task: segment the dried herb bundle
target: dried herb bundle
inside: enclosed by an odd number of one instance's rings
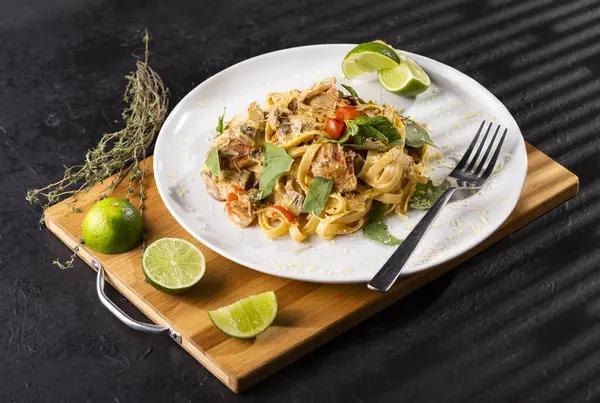
[[[134,193],[131,182],[138,182],[140,186],[139,195],[143,194],[143,181],[146,169],[139,169],[139,163],[145,159],[147,150],[157,134],[166,116],[168,104],[168,91],[159,76],[148,64],[148,36],[147,31],[144,40],[146,48],[144,61],[137,61],[135,72],[126,76],[128,84],[123,98],[128,105],[122,115],[126,123],[125,127],[117,132],[104,134],[97,146],[88,151],[83,164],[66,168],[62,180],[40,189],[28,190],[26,200],[31,203],[41,205],[44,210],[66,198],[88,190],[114,174],[118,174],[117,179],[110,184],[104,193],[103,197],[109,194],[130,171],[131,177],[127,195]],[[139,197],[143,202],[143,196]]]
[[[117,179],[110,183],[99,199],[106,197],[130,172],[127,199],[132,193],[140,197],[139,209],[142,216],[144,208],[144,178],[147,170],[145,166],[140,167],[140,162],[146,159],[146,152],[156,136],[166,116],[168,105],[168,91],[158,74],[148,64],[149,51],[148,46],[149,37],[147,30],[144,39],[146,49],[144,61],[136,61],[136,71],[126,76],[128,84],[124,94],[124,99],[128,106],[123,112],[125,127],[117,132],[104,134],[98,144],[87,152],[83,164],[66,168],[62,179],[41,189],[34,189],[27,192],[26,199],[29,203],[40,205],[44,210],[70,196],[75,196],[73,202],[77,201],[77,195],[88,190],[117,173]],[[63,268],[72,266],[74,255],[65,265],[57,264]],[[139,183],[139,192],[134,192],[133,183]],[[79,208],[73,206],[73,211],[82,212]],[[74,250],[78,250],[79,244]]]

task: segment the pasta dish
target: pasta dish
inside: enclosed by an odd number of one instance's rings
[[[434,188],[426,174],[429,145],[435,145],[427,133],[426,127],[400,114],[395,107],[364,101],[350,86],[343,86],[348,93],[338,90],[333,77],[304,90],[269,94],[263,106],[253,102],[245,112],[224,123],[224,116],[220,117],[217,136],[213,141],[202,174],[208,193],[217,200],[225,202],[225,210],[232,223],[243,228],[257,222],[268,237],[275,238],[289,234],[295,241],[302,242],[312,233],[326,239],[356,232],[373,220],[392,213],[403,216],[409,208],[428,208],[428,196]]]

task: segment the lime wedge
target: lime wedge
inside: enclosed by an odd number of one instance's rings
[[[228,306],[220,308],[216,310],[208,312],[209,317],[216,327],[228,335],[239,338],[254,338],[265,330],[273,321],[277,315],[278,305],[276,295],[272,290],[261,294],[247,297],[240,300]]]
[[[355,78],[365,73],[377,71],[381,69],[388,69],[399,65],[401,61],[394,49],[384,44],[372,42],[368,42],[359,45],[352,49],[345,57],[342,63],[342,70],[345,76],[349,79]]]
[[[187,290],[197,284],[203,276],[205,272],[205,259],[201,251],[195,246],[189,242],[182,239],[172,238],[162,238],[149,245],[145,250],[142,257],[143,272],[148,282],[156,288],[162,291],[170,293],[179,293]]]
[[[402,58],[402,63],[392,68],[380,70],[378,74],[379,81],[384,88],[389,91],[407,97],[413,97],[427,90],[431,83],[429,76],[415,61],[408,57],[399,53]]]

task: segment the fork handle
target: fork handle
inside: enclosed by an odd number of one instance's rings
[[[451,197],[458,188],[453,187],[447,189],[432,206],[428,211],[384,265],[371,280],[368,284],[368,288],[375,291],[387,292],[395,282],[420,242]]]

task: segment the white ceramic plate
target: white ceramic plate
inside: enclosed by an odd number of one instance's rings
[[[312,247],[294,254],[301,245],[287,237],[274,240],[268,239],[257,226],[242,230],[229,223],[223,209],[224,203],[215,201],[207,193],[200,173],[214,133],[218,117],[227,106],[226,119],[245,111],[252,101],[264,102],[269,92],[303,89],[324,78],[335,76],[339,83],[351,84],[362,98],[403,108],[403,113],[430,126],[435,141],[440,145],[443,159],[432,163],[429,175],[440,181],[458,161],[473,137],[482,119],[498,122],[509,130],[502,152],[497,173],[482,191],[448,205],[420,245],[403,274],[407,275],[436,266],[467,251],[483,241],[503,223],[518,202],[526,176],[527,160],[523,137],[514,119],[500,101],[474,80],[446,65],[424,57],[407,53],[425,69],[432,79],[432,87],[415,99],[408,99],[386,92],[380,85],[375,74],[369,74],[350,81],[344,78],[341,69],[342,58],[356,45],[338,44],[300,47],[273,52],[244,61],[217,74],[196,87],[172,111],[162,128],[156,143],[154,158],[155,179],[161,196],[169,211],[184,228],[201,242],[222,255],[252,269],[277,276],[322,283],[344,283],[367,282],[393,253],[394,247],[386,246],[364,238],[360,232],[350,236],[338,236],[335,241],[326,241],[314,235],[305,242]],[[393,216],[387,219],[391,234],[403,239],[425,212],[411,210],[407,222]]]

